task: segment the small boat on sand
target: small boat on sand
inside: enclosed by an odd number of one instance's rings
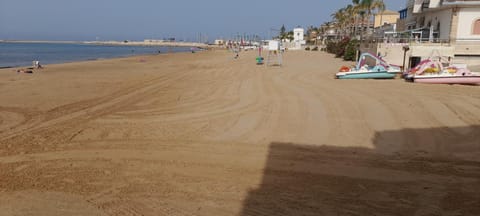
[[[428,59],[423,61],[418,65],[410,70],[409,74],[406,77],[406,79],[417,83],[445,84],[480,84],[480,73],[476,72],[472,72],[465,67],[452,66],[444,67],[440,61],[435,61],[431,59]]]
[[[352,67],[342,66],[337,74],[336,72],[336,78],[341,79],[390,79],[394,78],[397,74],[401,73],[400,67],[395,65],[389,64],[386,61],[375,55],[367,52],[368,53],[362,53],[356,66]],[[367,60],[370,60],[370,62],[375,62],[375,66],[370,66],[367,64]]]

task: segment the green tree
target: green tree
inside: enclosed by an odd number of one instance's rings
[[[331,14],[331,16],[336,24],[337,34],[341,34],[342,37],[345,33],[345,27],[347,23],[347,16],[345,10],[347,9],[343,8],[342,8],[337,11]]]
[[[355,39],[349,41],[345,48],[345,53],[344,51],[343,59],[349,61],[355,61],[356,59],[356,55],[359,41]]]
[[[363,5],[361,4],[361,0],[352,0],[353,5],[356,19],[354,25],[354,34],[355,36],[359,34],[362,35],[363,35],[363,27],[365,20],[365,11]]]
[[[286,40],[287,38],[290,42],[294,40],[294,32],[293,31],[289,31],[286,37]]]
[[[358,21],[360,17],[361,19],[361,14],[362,10],[360,6],[358,5],[352,4],[354,5],[350,4],[345,8],[345,12],[348,20],[349,34],[351,36],[355,36],[357,33]]]
[[[359,2],[356,4],[359,4],[362,9],[366,12],[367,18],[367,32],[369,31],[370,25],[370,21],[374,11],[384,11],[386,7],[384,2],[382,1],[384,0],[354,0],[351,2]]]
[[[282,27],[280,29],[280,33],[279,37],[280,39],[284,39],[286,36],[286,29],[284,25],[282,25]]]
[[[315,27],[311,25],[307,29],[307,34],[306,32],[307,37],[307,41],[310,43],[312,43],[312,40],[314,44],[316,44],[316,40],[319,32],[319,28]]]

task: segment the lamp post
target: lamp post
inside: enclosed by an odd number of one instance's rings
[[[408,45],[404,45],[402,48],[404,52],[403,63],[403,72],[405,75],[405,68],[406,68],[405,64],[406,58],[406,54],[410,49]]]

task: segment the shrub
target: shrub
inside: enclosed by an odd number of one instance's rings
[[[345,53],[344,51],[343,59],[349,61],[354,61],[356,58],[356,51],[359,44],[359,41],[355,39],[354,39],[350,41],[349,42],[345,48]]]
[[[350,38],[346,37],[339,41],[337,41],[331,40],[326,42],[326,49],[328,53],[336,54],[334,55],[338,58],[344,56],[345,52],[345,50],[350,41]]]
[[[328,53],[332,53],[332,54],[336,53],[337,42],[336,42],[332,40],[328,40],[330,41],[326,41],[326,50]]]
[[[340,41],[337,44],[336,50],[335,54],[337,58],[339,58],[343,56],[345,52],[345,49],[349,42],[350,42],[350,38],[346,37],[344,38]]]

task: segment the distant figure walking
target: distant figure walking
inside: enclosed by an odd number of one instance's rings
[[[234,58],[236,59],[239,58],[239,49],[235,48],[234,50],[235,54],[236,54]]]
[[[33,68],[39,69],[43,68],[40,63],[39,61],[33,61],[32,65],[33,63]]]

